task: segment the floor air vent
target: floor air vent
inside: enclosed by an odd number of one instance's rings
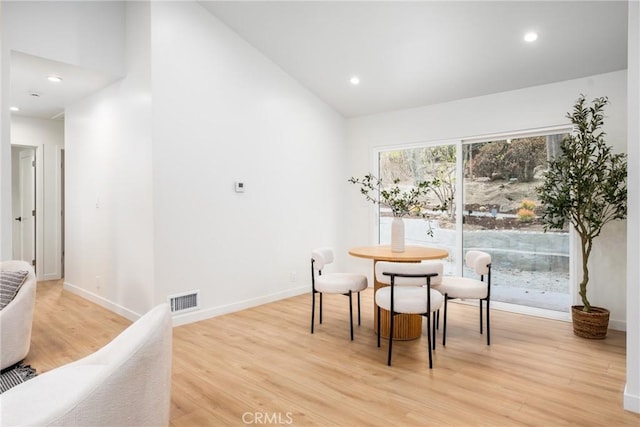
[[[191,291],[186,293],[174,295],[169,296],[168,299],[172,313],[181,313],[187,311],[197,310],[199,307],[199,290],[195,291]]]

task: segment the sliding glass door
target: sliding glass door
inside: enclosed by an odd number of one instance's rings
[[[492,300],[559,311],[568,311],[570,306],[569,285],[569,230],[544,232],[539,216],[540,210],[536,189],[540,184],[549,157],[556,153],[562,135],[552,135],[491,141],[463,145],[464,166],[463,197],[463,251],[476,249],[488,252],[492,255]],[[471,272],[465,270],[465,275],[473,276]]]
[[[536,189],[540,185],[548,160],[558,152],[562,134],[554,134],[436,145],[429,145],[398,150],[379,152],[379,173],[384,183],[391,183],[398,178],[401,185],[409,187],[421,180],[439,179],[441,185],[428,198],[427,203],[430,208],[427,219],[417,217],[405,219],[406,243],[444,248],[451,254],[446,261],[446,274],[462,274],[473,278],[473,274],[463,266],[463,253],[476,248],[492,254],[492,300],[533,307],[567,312],[571,304],[569,290],[569,230],[544,232],[540,219],[540,209]],[[379,211],[379,242],[386,245],[390,242],[391,212],[382,206]]]

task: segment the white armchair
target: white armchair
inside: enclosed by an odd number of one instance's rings
[[[0,395],[0,407],[3,426],[25,425],[51,426],[167,426],[169,422],[171,379],[172,325],[170,310],[168,304],[161,304],[143,316],[103,348],[82,359],[44,373],[17,386]]]
[[[6,305],[0,312],[0,369],[4,369],[23,360],[28,353],[30,347],[33,317],[35,302],[37,282],[36,276],[31,265],[23,261],[5,261],[0,264],[0,271],[29,271],[25,281],[11,302]]]

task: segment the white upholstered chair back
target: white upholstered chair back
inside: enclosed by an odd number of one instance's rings
[[[473,250],[469,250],[465,256],[465,263],[467,267],[474,270],[477,275],[483,276],[488,274],[489,270],[489,264],[491,264],[491,257],[488,253],[480,251]]]
[[[312,251],[312,258],[314,262],[314,268],[316,271],[321,270],[325,267],[325,265],[331,264],[334,260],[334,253],[332,248],[326,247],[321,248],[317,248]]]
[[[392,272],[396,274],[413,275],[423,275],[436,274],[437,276],[431,277],[430,282],[431,286],[435,286],[441,283],[443,272],[443,262],[426,262],[416,263],[396,262],[378,261],[375,267],[376,281],[389,285],[391,284],[391,275],[383,273],[388,272]],[[394,286],[424,286],[426,283],[425,277],[413,277],[395,276]]]

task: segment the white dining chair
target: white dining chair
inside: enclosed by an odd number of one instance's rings
[[[479,279],[467,277],[453,276],[444,276],[440,284],[435,287],[444,295],[443,347],[446,343],[447,319],[447,310],[448,300],[453,299],[478,299],[480,311],[480,333],[483,334],[483,302],[486,302],[486,315],[487,345],[490,345],[490,301],[491,279],[491,255],[485,252],[474,250],[468,250],[465,255],[465,265],[474,271],[479,277]]]
[[[352,294],[357,292],[358,325],[361,325],[360,304],[360,292],[364,290],[368,287],[368,281],[366,276],[360,274],[335,272],[323,274],[323,269],[334,261],[334,252],[332,248],[324,247],[312,250],[311,260],[312,296],[311,327],[311,333],[314,334],[315,312],[315,300],[316,294],[319,294],[319,323],[322,324],[323,293],[348,295],[349,301],[350,327],[350,336],[352,341],[354,339],[353,318],[353,313]]]
[[[435,321],[432,322],[431,314],[440,308],[444,299],[443,295],[431,287],[441,282],[443,271],[443,262],[435,262],[411,263],[379,261],[375,267],[376,278],[378,282],[389,285],[380,288],[376,291],[375,300],[377,307],[378,320],[380,317],[380,309],[389,310],[389,343],[387,364],[391,366],[394,323],[394,317],[398,314],[419,314],[427,318],[427,343],[429,367],[431,369],[433,365],[432,358],[432,345],[435,351]],[[378,339],[377,343],[380,348],[381,329],[379,320],[377,329]]]

